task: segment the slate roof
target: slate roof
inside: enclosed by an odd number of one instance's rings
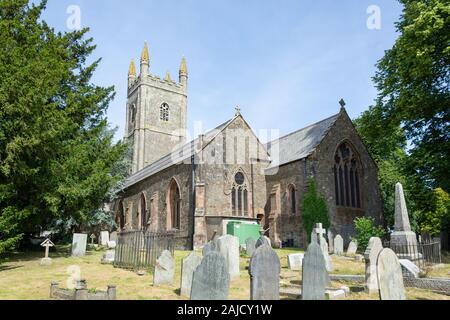
[[[289,134],[266,144],[266,147],[271,157],[272,162],[268,169],[275,168],[291,162],[303,159],[311,155],[337,120],[340,114],[336,114],[336,115]]]
[[[196,150],[199,142],[199,138],[197,138],[176,149],[171,153],[165,156],[134,174],[126,179],[124,183],[123,189],[126,189],[139,182],[159,172],[172,166],[183,162],[187,164],[191,164],[191,157],[200,150]],[[237,118],[235,116],[233,119],[229,120],[204,134],[204,145],[205,145],[215,138],[214,137],[224,129],[232,122]]]

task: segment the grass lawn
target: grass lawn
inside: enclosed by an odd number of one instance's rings
[[[50,256],[53,260],[53,265],[46,267],[40,266],[39,262],[44,252],[15,253],[0,262],[0,300],[7,300],[17,299],[22,300],[41,300],[49,298],[49,289],[52,281],[58,281],[61,287],[67,287],[68,273],[68,268],[72,266],[79,266],[81,273],[81,277],[87,280],[89,289],[106,290],[107,284],[115,284],[117,288],[117,298],[121,300],[182,300],[188,298],[179,296],[181,262],[190,252],[175,251],[176,268],[174,285],[157,287],[152,286],[153,278],[151,272],[139,277],[135,272],[116,268],[110,265],[102,265],[100,262],[103,251],[90,250],[85,257],[77,258],[69,256],[69,247],[59,247],[57,252],[51,252]],[[250,296],[250,280],[247,269],[249,258],[241,257],[241,278],[230,282],[230,299],[243,300],[248,300]],[[301,280],[301,271],[290,271],[287,266],[287,255],[299,251],[291,249],[281,249],[276,251],[280,258],[282,268],[281,275],[281,288],[289,287],[300,290]],[[341,259],[333,257],[334,274],[364,274],[364,263]],[[450,297],[425,290],[407,288],[407,299],[450,299]],[[359,300],[378,299],[377,296],[371,297],[364,293],[361,284],[346,283],[352,290],[352,295],[348,298]],[[445,264],[441,268],[431,271],[435,274],[444,275],[450,268],[450,264]],[[345,283],[333,282],[332,287],[338,287]]]

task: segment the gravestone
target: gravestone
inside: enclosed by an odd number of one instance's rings
[[[379,254],[383,248],[382,242],[380,238],[376,237],[370,238],[368,246],[364,254],[365,264],[365,291],[370,294],[378,293],[379,289],[377,275],[377,261]]]
[[[214,241],[211,241],[204,245],[204,246],[202,250],[203,257],[204,257],[209,253],[213,251],[217,251],[216,244]]]
[[[107,250],[103,256],[101,260],[101,263],[104,264],[110,264],[114,263],[115,257],[115,250]]]
[[[229,291],[230,278],[225,258],[219,252],[212,251],[205,256],[200,264],[194,272],[192,282],[192,287],[190,296],[191,300],[227,300]]]
[[[110,241],[115,241],[117,243],[118,238],[118,234],[117,231],[115,231],[111,233],[109,239],[110,237]]]
[[[356,241],[354,241],[352,240],[349,245],[347,250],[347,254],[348,256],[352,256],[356,254],[357,250],[357,245]]]
[[[202,257],[198,256],[193,251],[191,254],[182,261],[181,282],[181,295],[188,297],[190,297],[191,293],[192,283],[193,274],[194,272],[200,264],[202,260]]]
[[[329,247],[327,242],[324,236],[325,233],[326,235],[326,230],[322,228],[322,223],[317,223],[314,228],[312,232],[312,237],[313,241],[316,241],[316,237],[322,251],[326,264],[326,268],[328,272],[332,271],[333,270],[332,263],[331,259],[329,255]]]
[[[250,296],[251,300],[280,300],[279,292],[280,272],[281,269],[279,257],[271,247],[266,244],[261,246],[256,249],[250,261],[249,272],[251,280],[250,288],[251,292]]]
[[[288,262],[288,266],[290,270],[300,270],[302,267],[303,260],[304,258],[304,254],[302,253],[298,253],[294,254],[289,254],[287,257]]]
[[[107,243],[107,247],[110,249],[115,249],[117,245],[116,242],[117,241],[108,241]]]
[[[153,285],[173,284],[174,279],[175,263],[173,258],[171,254],[168,250],[165,250],[157,260],[155,265],[154,278]]]
[[[79,257],[85,256],[86,252],[87,240],[87,234],[83,234],[75,233],[74,235],[73,233],[72,252],[72,256]]]
[[[334,251],[334,235],[332,231],[330,230],[329,229],[327,233],[329,248],[329,253],[333,253]]]
[[[421,271],[419,267],[411,261],[406,259],[399,259],[399,262],[401,266],[404,277],[415,278],[419,278]]]
[[[231,279],[240,277],[240,271],[239,267],[240,261],[239,238],[231,235],[225,235],[217,239],[217,248],[219,253],[223,255],[226,261]]]
[[[96,238],[95,234],[91,234],[90,238],[91,240],[91,245],[94,246],[94,241]]]
[[[257,248],[262,245],[265,244],[269,245],[270,246],[271,246],[271,242],[270,238],[269,238],[265,236],[262,236],[256,241],[255,248]]]
[[[246,252],[247,256],[251,257],[256,249],[256,240],[254,238],[250,237],[245,241],[246,247]]]
[[[402,252],[398,256],[402,259],[408,259],[414,261],[423,257],[418,251],[418,247],[416,235],[412,230],[410,224],[408,212],[405,199],[402,185],[398,182],[395,187],[395,222],[394,231],[390,237],[390,245],[394,252],[396,248],[400,248]]]
[[[303,260],[302,277],[302,300],[325,300],[325,290],[330,281],[322,251],[318,243],[312,242],[308,247],[307,251]]]
[[[101,231],[100,236],[100,245],[105,246],[107,246],[109,241],[110,241],[109,232],[107,231]]]
[[[48,266],[52,264],[52,260],[53,259],[49,258],[49,248],[54,246],[53,242],[49,239],[46,239],[45,241],[40,244],[42,245],[40,246],[45,247],[45,257],[40,260],[40,265],[44,266]]]
[[[402,272],[401,266],[395,252],[388,248],[384,248],[380,253],[378,257],[377,264],[377,274],[379,286],[380,300],[406,300],[405,291]]]
[[[344,252],[344,241],[341,235],[338,234],[334,239],[334,254],[340,256],[342,256]]]

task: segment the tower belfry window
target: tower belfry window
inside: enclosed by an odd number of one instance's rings
[[[170,108],[168,104],[167,103],[163,103],[160,108],[160,120],[166,122],[170,121],[169,120],[169,114]]]

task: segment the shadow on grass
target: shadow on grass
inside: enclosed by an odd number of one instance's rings
[[[21,268],[24,266],[22,265],[16,266],[0,265],[0,272],[5,271],[12,270],[16,269]]]

